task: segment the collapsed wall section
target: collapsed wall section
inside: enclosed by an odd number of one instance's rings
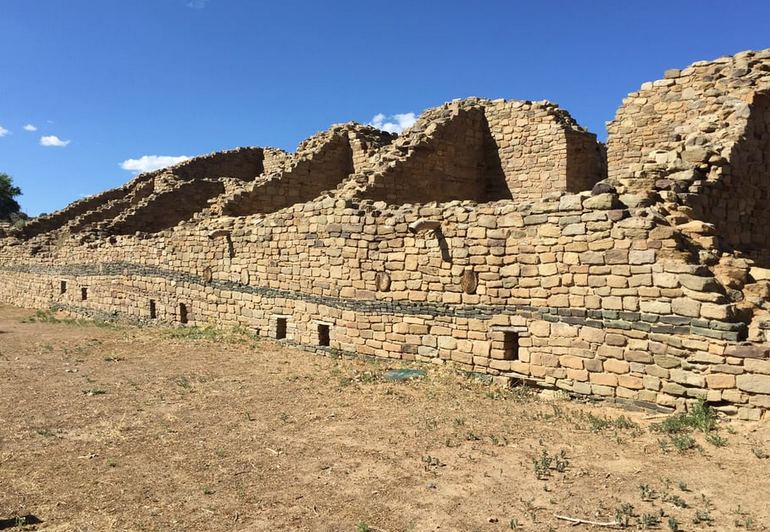
[[[506,199],[525,201],[540,199],[550,194],[589,189],[605,176],[602,150],[595,137],[578,126],[566,112],[547,102],[470,99],[458,100],[424,113],[416,124],[395,141],[390,149],[383,152],[366,174],[364,190],[357,197],[395,204],[458,200],[491,201]]]
[[[693,233],[702,263],[713,266],[723,252],[746,258],[763,267],[770,266],[770,245],[766,229],[770,216],[770,167],[768,122],[768,94],[770,90],[770,50],[747,52],[709,62],[701,61],[681,70],[675,69],[667,71],[664,79],[644,84],[639,92],[630,94],[609,126],[608,153],[609,177],[622,193],[635,202],[661,202],[684,232]]]
[[[196,213],[204,209],[212,199],[225,192],[225,186],[222,180],[212,180],[198,179],[198,180],[178,183],[164,191],[154,194],[149,200],[145,200],[115,219],[108,227],[107,231],[111,234],[131,234],[137,232],[145,232],[152,233],[172,228],[181,222],[189,219]]]
[[[715,226],[715,233],[724,243],[728,249],[740,250],[764,267],[770,266],[770,215],[770,90],[766,93],[755,93],[749,102],[747,123],[740,136],[732,147],[718,177],[703,180],[698,192],[686,199],[693,210],[693,217],[711,223]]]
[[[347,135],[332,135],[318,151],[296,161],[285,171],[256,184],[251,188],[236,194],[233,199],[224,205],[222,210],[223,214],[230,216],[241,216],[273,212],[295,204],[309,201],[325,190],[333,188],[353,172],[352,152]]]
[[[253,180],[265,171],[265,158],[269,159],[268,163],[275,164],[277,150],[270,150],[266,157],[265,149],[258,147],[243,147],[196,157],[178,164],[169,169],[178,178],[184,180],[191,180],[216,177],[229,177],[249,181]]]
[[[405,138],[397,140],[393,147],[394,157],[385,158],[385,165],[361,197],[394,204],[465,199],[480,201],[512,197],[504,182],[497,153],[490,144],[489,133],[482,108],[452,106],[437,113],[425,113]]]
[[[506,184],[512,198],[519,200],[535,200],[544,198],[549,194],[590,190],[596,182],[607,177],[603,150],[593,134],[580,127],[568,113],[554,104],[546,101],[540,102],[495,100],[485,104],[484,111]]]

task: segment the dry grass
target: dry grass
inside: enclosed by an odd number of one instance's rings
[[[536,398],[524,390],[503,391],[438,368],[428,368],[427,378],[407,383],[383,380],[383,372],[398,363],[333,360],[253,339],[244,331],[138,329],[130,327],[99,327],[78,321],[28,320],[33,312],[0,306],[0,524],[31,513],[43,524],[9,528],[60,530],[480,530],[574,530],[572,525],[553,516],[559,514],[600,522],[614,521],[632,530],[643,528],[694,530],[765,530],[770,521],[767,495],[770,491],[770,428],[765,424],[718,423],[705,432],[687,425],[679,432],[651,428],[664,420],[607,407]],[[693,439],[695,445],[678,449],[671,438],[679,433]]]

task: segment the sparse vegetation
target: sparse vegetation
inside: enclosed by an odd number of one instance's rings
[[[649,513],[645,513],[640,517],[639,522],[641,529],[646,530],[656,528],[658,528],[661,522],[661,517],[658,515]]]
[[[680,532],[681,530],[679,521],[674,517],[672,516],[668,518],[667,523],[670,531],[673,532]]]
[[[615,514],[615,521],[619,527],[626,527],[630,526],[635,515],[633,505],[628,503],[624,503],[616,509]]]
[[[300,518],[309,527],[357,530],[357,523],[369,530],[420,530],[433,524],[449,529],[566,530],[556,513],[578,519],[587,531],[593,522],[624,530],[761,530],[770,516],[759,493],[761,481],[742,471],[756,471],[763,449],[756,433],[746,434],[739,423],[732,434],[724,426],[697,420],[666,424],[672,434],[651,427],[646,414],[628,413],[602,405],[577,404],[557,396],[523,402],[502,387],[490,396],[488,384],[432,367],[424,380],[402,383],[378,379],[394,362],[322,358],[264,341],[257,350],[249,344],[214,340],[229,331],[195,331],[171,338],[163,327],[99,329],[87,321],[80,328],[48,326],[63,315],[43,314],[43,321],[19,323],[19,312],[10,326],[26,334],[0,334],[1,415],[7,426],[0,478],[10,489],[5,514],[11,516],[25,499],[49,508],[68,497],[67,486],[79,484],[85,504],[61,506],[50,520],[52,527],[100,518],[86,505],[105,496],[146,501],[146,485],[133,485],[133,478],[153,478],[159,487],[150,503],[165,510],[148,517],[129,503],[93,525],[108,530],[114,516],[130,529],[211,529],[211,511],[226,518],[227,526],[247,528],[260,517],[239,504],[244,493],[266,493],[259,512],[283,529],[296,528]],[[729,437],[732,448],[718,457],[740,474],[745,486],[724,482],[724,473],[708,467],[708,456],[690,452],[668,457],[655,451],[658,438],[675,453],[677,440],[685,448],[701,445],[718,454],[710,435]],[[735,512],[722,496],[712,502],[700,494],[710,483],[719,481],[726,495],[741,500],[748,511]],[[35,478],[44,494],[26,493],[27,483],[13,481],[33,469],[50,475]],[[99,481],[79,483],[82,470],[93,471]],[[474,486],[474,497],[456,498],[468,486]],[[191,503],[201,508],[201,513],[188,512]],[[60,467],[68,460],[78,467]]]
[[[769,458],[770,458],[770,454],[767,453],[763,448],[754,446],[756,447],[752,447],[752,453],[758,458],[763,460]]]
[[[112,328],[116,326],[114,323],[102,320],[91,320],[83,318],[57,317],[58,309],[53,306],[50,310],[38,310],[31,316],[22,319],[21,323],[40,323],[61,324],[75,326],[91,326]]]
[[[691,434],[694,430],[705,434],[706,441],[716,446],[723,446],[727,444],[726,439],[714,433],[717,423],[716,413],[703,400],[699,400],[688,412],[676,414],[668,417],[661,423],[654,424],[649,428],[654,432],[668,435],[669,441],[660,440],[659,443],[662,450],[669,451],[672,445],[679,453],[694,449],[702,449]]]
[[[246,329],[239,327],[235,327],[228,330],[209,326],[204,327],[191,326],[164,329],[164,333],[168,338],[175,339],[193,341],[201,341],[222,342],[234,344],[245,344],[259,339],[250,333]]]
[[[565,472],[569,464],[564,450],[561,450],[557,453],[552,455],[545,449],[543,449],[539,457],[533,460],[533,464],[536,477],[540,480],[544,480],[549,478],[553,470],[560,472]]]
[[[714,521],[709,512],[705,510],[697,510],[693,519],[693,524],[701,524],[712,525]]]
[[[710,433],[705,436],[706,441],[712,445],[716,447],[722,447],[727,446],[728,442],[726,439],[718,434]]]

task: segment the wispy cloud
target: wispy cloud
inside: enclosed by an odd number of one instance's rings
[[[411,112],[401,114],[387,115],[380,113],[375,115],[369,124],[370,125],[379,129],[392,133],[400,133],[413,125],[416,121],[415,113]]]
[[[25,125],[24,124],[23,129],[26,131],[30,132],[34,132],[38,130],[38,128],[32,124],[29,124],[29,123]]]
[[[146,172],[177,164],[190,159],[190,157],[185,155],[179,156],[169,156],[145,155],[137,159],[128,159],[120,163],[120,168],[137,173]]]
[[[5,128],[0,125],[0,137],[3,137],[9,134],[10,132],[9,130]]]
[[[186,5],[186,7],[193,9],[201,9],[205,8],[208,2],[208,0],[190,0]]]
[[[46,147],[65,147],[72,141],[68,140],[61,140],[58,136],[54,135],[48,136],[41,136],[40,141],[40,145]]]

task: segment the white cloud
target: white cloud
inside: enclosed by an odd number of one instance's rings
[[[10,131],[0,125],[0,137],[3,137],[10,133]]]
[[[38,128],[32,124],[29,124],[29,123],[23,126],[24,131],[33,132],[37,131]]]
[[[382,130],[392,133],[400,133],[413,125],[416,121],[415,113],[411,112],[407,113],[396,114],[388,116],[384,114],[379,113],[374,116],[369,124],[370,125]]]
[[[42,136],[40,139],[40,145],[47,147],[65,147],[72,141],[68,140],[61,140],[58,136],[54,135],[48,136]]]
[[[208,0],[190,0],[186,5],[186,7],[193,9],[201,9],[205,8],[207,3],[208,3]]]
[[[137,159],[129,159],[119,163],[122,169],[131,171],[135,173],[140,173],[155,170],[180,163],[191,158],[187,156],[169,156],[145,155]]]

